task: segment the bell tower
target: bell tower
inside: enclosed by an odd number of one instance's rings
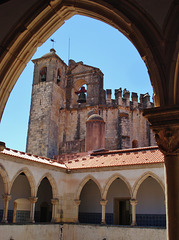
[[[59,57],[56,53],[54,49],[51,49],[50,52],[44,55],[40,58],[33,60],[34,66],[34,72],[30,112],[28,132],[27,141],[26,151],[40,156],[45,156],[51,158],[58,153],[58,147],[59,124],[60,118],[59,113],[59,109],[63,109],[65,106],[66,93],[65,89],[66,85],[66,76],[67,66]]]

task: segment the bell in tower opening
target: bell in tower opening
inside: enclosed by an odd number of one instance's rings
[[[75,92],[75,94],[79,95],[78,96],[78,98],[77,102],[80,103],[85,103],[86,101],[86,94],[85,94],[87,91],[83,85],[80,90]]]

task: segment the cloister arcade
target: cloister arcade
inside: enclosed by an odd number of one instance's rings
[[[2,115],[6,102],[13,87],[19,76],[38,47],[57,29],[63,24],[65,20],[78,13],[101,20],[115,27],[125,34],[137,48],[146,63],[154,90],[156,108],[146,110],[144,114],[149,121],[152,128],[155,132],[158,145],[165,155],[165,163],[167,180],[166,184],[167,192],[168,239],[173,240],[179,238],[179,231],[178,227],[179,223],[179,208],[179,180],[178,170],[179,164],[179,152],[178,148],[179,136],[179,124],[178,120],[179,112],[179,94],[177,94],[179,87],[179,83],[178,79],[179,75],[179,61],[178,52],[179,48],[178,39],[179,8],[178,1],[173,0],[156,2],[156,1],[124,1],[115,1],[103,0],[93,1],[79,0],[75,1],[63,0],[48,1],[44,0],[40,1],[34,0],[22,4],[21,1],[2,1],[1,6],[1,28],[0,47],[1,51],[0,58],[0,65],[1,69],[0,78],[0,117]],[[4,191],[8,190],[8,183],[4,175],[1,175],[4,183]],[[6,195],[5,199],[6,211],[7,209],[7,202],[10,196]]]
[[[0,222],[18,223],[39,222],[65,222],[65,207],[64,201],[68,201],[66,196],[70,195],[68,187],[68,182],[73,182],[73,190],[71,193],[72,196],[69,200],[70,204],[67,208],[77,209],[76,214],[70,221],[84,223],[118,225],[158,226],[165,227],[165,203],[164,184],[163,179],[154,172],[146,169],[135,178],[132,185],[131,180],[121,171],[114,172],[111,170],[103,185],[93,172],[89,173],[77,173],[82,176],[76,180],[76,173],[68,174],[64,177],[58,176],[54,177],[54,171],[43,173],[37,180],[38,168],[32,172],[28,167],[19,169],[10,180],[9,174],[1,164],[0,173]],[[65,182],[64,187],[64,191],[60,193],[59,186]],[[102,171],[100,174],[106,174],[106,172]],[[59,211],[61,216],[58,216]]]

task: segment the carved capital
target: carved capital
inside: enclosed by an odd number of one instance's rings
[[[160,129],[162,130],[154,129],[153,130],[155,134],[155,138],[160,150],[166,155],[169,154],[174,154],[179,153],[179,127],[172,127],[174,128],[168,127],[170,128]]]
[[[149,121],[151,129],[153,130],[155,134],[155,138],[160,150],[166,155],[171,154],[178,154],[179,152],[179,106],[171,106],[169,107],[164,107],[162,108],[160,107],[148,109],[145,109],[143,114],[145,118]]]
[[[30,197],[29,200],[32,204],[36,203],[38,199],[37,197]]]
[[[2,195],[3,200],[6,201],[10,201],[11,199],[11,195],[9,194],[6,194]]]
[[[131,199],[130,202],[130,203],[132,206],[136,206],[138,203],[139,202],[135,199]]]
[[[103,198],[100,202],[100,203],[102,206],[106,206],[106,205],[108,201],[109,200],[105,200]]]
[[[74,201],[77,206],[79,206],[81,202],[81,200],[77,199],[74,200]]]
[[[57,205],[59,201],[59,199],[55,198],[53,199],[51,199],[52,206],[53,205]]]

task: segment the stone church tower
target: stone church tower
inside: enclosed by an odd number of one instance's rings
[[[132,93],[130,102],[130,91],[119,89],[115,90],[115,99],[111,99],[111,89],[103,90],[103,73],[97,68],[83,64],[83,62],[76,62],[70,59],[68,67],[53,50],[52,48],[49,53],[38,59],[33,60],[34,66],[34,73],[30,114],[29,121],[29,125],[27,141],[27,152],[42,156],[53,158],[52,156],[67,153],[85,152],[85,148],[86,128],[86,121],[92,114],[97,113],[104,119],[105,125],[105,148],[110,150],[155,145],[153,134],[149,128],[147,121],[142,117],[142,110],[153,105],[150,101],[150,96],[147,94],[140,94],[140,101],[139,103],[137,93]],[[86,86],[86,101],[82,103],[78,103],[78,95],[76,94],[82,86]]]
[[[34,66],[34,73],[32,93],[31,104],[27,142],[27,147],[26,151],[32,153],[42,156],[52,157],[58,153],[59,119],[60,120],[59,110],[65,108],[66,88],[66,75],[67,67],[65,63],[57,56],[54,49],[50,49],[50,53],[46,54],[40,58],[33,60]]]

